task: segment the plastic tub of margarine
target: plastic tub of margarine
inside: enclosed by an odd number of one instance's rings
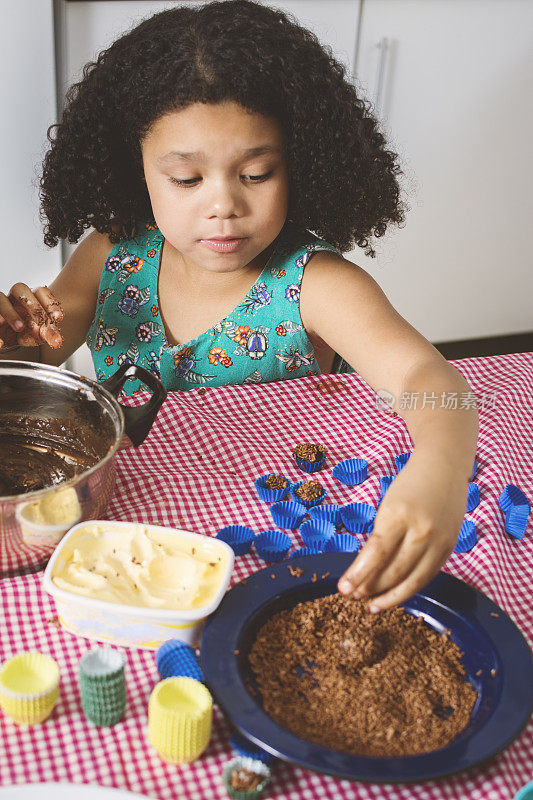
[[[85,638],[133,647],[155,649],[169,639],[177,638],[193,645],[198,643],[205,620],[219,605],[230,581],[234,562],[234,553],[229,545],[214,538],[178,529],[131,522],[95,520],[76,524],[57,546],[45,570],[43,581],[44,588],[55,600],[59,619],[65,628]]]

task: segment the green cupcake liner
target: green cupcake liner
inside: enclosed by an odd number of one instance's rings
[[[226,764],[223,771],[223,779],[226,790],[233,800],[254,800],[262,795],[270,782],[270,770],[263,762],[247,757],[236,757]],[[255,789],[247,790],[242,790],[234,789],[231,785],[231,776],[234,771],[241,769],[254,772],[262,776],[263,780],[258,785]]]
[[[96,686],[92,684],[88,684],[82,679],[80,679],[79,684],[81,693],[93,697],[107,697],[120,696],[126,692],[124,679],[120,684],[100,684]]]
[[[126,706],[126,698],[124,697],[122,701],[111,704],[102,704],[87,702],[84,697],[81,704],[84,713],[88,720],[99,726],[109,726],[118,722],[123,718]]]
[[[109,698],[96,698],[82,694],[81,697],[82,704],[98,708],[114,708],[124,704],[127,699],[125,694]]]
[[[93,685],[95,686],[108,684],[113,685],[123,682],[125,678],[124,670],[118,671],[110,675],[90,676],[86,675],[80,668],[79,673],[79,679],[84,681],[88,685]]]
[[[114,682],[124,680],[124,658],[118,651],[108,647],[100,647],[90,651],[83,656],[79,663],[79,676],[88,682],[98,684],[104,682]]]

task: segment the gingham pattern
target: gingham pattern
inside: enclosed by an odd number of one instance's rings
[[[289,458],[293,445],[300,440],[317,440],[327,445],[329,453],[326,469],[317,475],[327,488],[329,502],[378,501],[380,476],[394,473],[394,456],[413,446],[402,418],[385,415],[375,407],[373,391],[355,374],[330,378],[309,378],[258,386],[238,386],[170,394],[145,444],[118,455],[118,487],[107,516],[180,527],[210,535],[229,523],[243,523],[258,532],[272,526],[268,506],[259,500],[252,481],[259,475],[276,471],[295,481],[303,477]],[[61,697],[53,715],[44,725],[21,730],[2,716],[0,720],[0,784],[46,781],[86,782],[126,789],[161,800],[178,797],[188,800],[217,800],[227,797],[222,780],[222,766],[231,756],[229,725],[216,708],[211,745],[199,761],[187,766],[169,766],[160,760],[146,738],[148,695],[158,679],[153,652],[125,649],[128,704],[124,721],[110,729],[88,726],[80,706],[76,677],[77,663],[91,645],[57,627],[53,601],[41,590],[41,574],[4,580],[0,586],[3,611],[0,658],[4,659],[23,649],[38,649],[55,657],[61,669]],[[481,539],[471,553],[450,555],[446,570],[478,587],[506,610],[531,642],[533,638],[530,591],[533,557],[532,521],[523,540],[517,541],[505,533],[497,499],[505,483],[515,483],[533,499],[531,456],[533,449],[533,354],[463,360],[455,364],[481,400],[483,395],[497,394],[495,406],[481,409],[477,480],[482,502],[468,517],[475,521]],[[287,800],[508,800],[532,777],[533,729],[531,724],[513,745],[489,764],[446,780],[415,785],[366,785],[332,779],[277,762],[273,767],[273,779],[267,796]],[[330,474],[334,463],[348,457],[363,457],[369,461],[368,479],[362,485],[351,488],[336,482]],[[264,565],[254,552],[236,559],[235,582]],[[315,390],[318,382],[324,380],[344,385],[345,391],[326,393]],[[294,543],[303,544],[292,532]]]

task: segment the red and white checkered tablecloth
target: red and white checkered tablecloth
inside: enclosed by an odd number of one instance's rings
[[[257,499],[252,479],[265,472],[281,472],[291,479],[302,479],[290,458],[292,446],[300,440],[318,440],[329,447],[328,468],[319,474],[332,502],[377,501],[380,476],[395,473],[393,456],[413,446],[404,421],[376,409],[373,391],[356,375],[341,375],[326,380],[345,384],[344,391],[328,393],[316,390],[317,382],[326,378],[307,378],[259,386],[236,386],[170,394],[145,444],[118,455],[118,486],[107,517],[180,527],[212,536],[225,524],[241,522],[258,531],[272,526],[268,506]],[[37,649],[56,658],[61,672],[61,696],[53,716],[42,725],[21,729],[0,714],[0,785],[50,781],[96,784],[130,790],[161,800],[178,797],[187,800],[216,800],[227,797],[222,780],[222,766],[233,755],[229,744],[230,728],[217,708],[209,750],[195,763],[184,766],[167,765],[152,749],[147,739],[147,707],[149,695],[158,678],[153,651],[126,649],[128,704],[124,721],[111,728],[95,728],[84,720],[77,689],[77,664],[92,644],[57,627],[53,600],[41,589],[41,573],[1,581],[1,661],[24,649]],[[469,516],[476,524],[481,539],[471,553],[451,555],[444,569],[482,590],[511,616],[532,643],[531,578],[533,571],[533,520],[521,542],[505,534],[497,498],[506,483],[515,483],[533,500],[533,353],[457,361],[456,365],[476,394],[480,406],[479,466],[476,478],[482,499],[479,505]],[[487,765],[441,781],[404,785],[365,785],[318,775],[278,761],[267,796],[284,800],[449,800],[510,800],[521,786],[533,777],[533,727],[531,723],[505,752]],[[337,461],[354,455],[370,462],[366,483],[349,489],[331,478],[331,468]],[[253,554],[236,559],[234,582],[265,565]]]

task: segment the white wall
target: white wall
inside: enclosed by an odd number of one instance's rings
[[[60,246],[53,249],[45,248],[39,214],[38,184],[42,159],[46,148],[46,129],[56,121],[56,107],[52,0],[0,0],[1,24],[0,31],[0,116],[0,216],[3,228],[2,258],[0,262],[0,289],[6,293],[15,282],[21,281],[33,287],[51,282],[61,267]]]

